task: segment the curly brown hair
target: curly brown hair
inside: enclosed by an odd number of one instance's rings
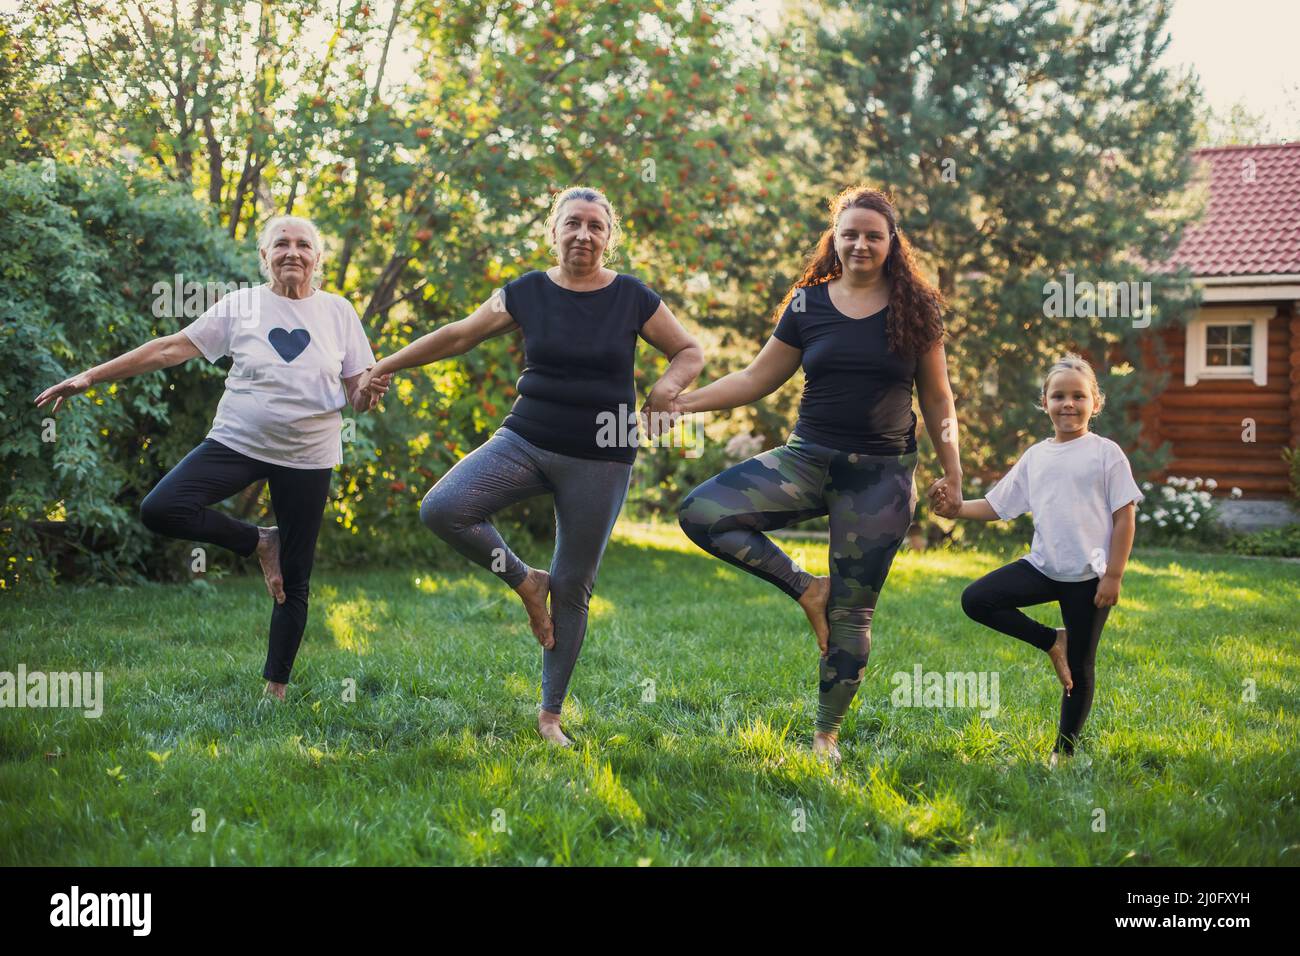
[[[830,223],[807,260],[803,273],[790,289],[776,310],[774,322],[778,320],[799,288],[825,283],[842,276],[842,265],[833,245],[839,217],[849,208],[862,208],[880,212],[888,222],[891,239],[890,248],[883,269],[890,286],[889,310],[886,319],[886,335],[890,348],[901,355],[913,357],[926,353],[943,339],[944,330],[941,315],[945,305],[942,294],[920,274],[915,265],[911,245],[898,227],[893,202],[885,192],[863,185],[845,188],[829,202]]]

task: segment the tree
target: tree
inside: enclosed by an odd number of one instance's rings
[[[801,135],[791,135],[791,165],[824,196],[860,180],[889,190],[896,199],[903,230],[920,251],[951,307],[946,318],[949,360],[963,431],[963,456],[968,472],[997,476],[1044,427],[1036,402],[1043,369],[1067,347],[1091,355],[1108,398],[1105,432],[1130,447],[1137,438],[1134,404],[1161,384],[1139,367],[1119,363],[1162,325],[1185,318],[1191,300],[1185,279],[1148,274],[1142,266],[1171,253],[1189,216],[1182,192],[1189,178],[1197,94],[1193,80],[1172,76],[1157,63],[1167,44],[1168,3],[1145,0],[1078,3],[919,0],[878,5],[827,3],[795,15],[786,30],[803,29],[810,38],[808,54],[788,64],[817,78],[812,93],[791,106],[806,118]],[[1049,317],[1047,283],[1066,281],[1067,272],[1080,282],[1152,282],[1152,315],[1107,318],[1071,312],[1074,317]],[[1139,470],[1156,462],[1159,450],[1139,448],[1134,463]]]

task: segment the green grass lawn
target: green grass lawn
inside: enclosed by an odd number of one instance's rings
[[[842,733],[843,766],[831,769],[809,753],[816,698],[816,646],[798,607],[780,592],[699,552],[674,529],[621,529],[606,555],[564,721],[579,743],[571,752],[550,748],[534,732],[541,658],[514,595],[480,569],[317,573],[309,626],[285,705],[260,699],[268,599],[259,578],[233,577],[213,585],[59,590],[51,596],[0,597],[1,670],[103,670],[106,702],[99,720],[65,709],[0,709],[0,863],[7,864],[1050,864],[1285,865],[1300,862],[1297,618],[1300,580],[1296,563],[1157,551],[1136,552],[1098,652],[1098,689],[1081,753],[1071,766],[1047,769],[1060,693],[1045,655],[965,619],[958,600],[965,583],[1005,562],[1006,556],[960,552],[900,553],[876,613],[870,669]],[[1001,711],[983,719],[976,708],[904,708],[891,705],[894,672],[997,672]],[[825,544],[788,542],[817,574],[826,572]],[[347,678],[356,681],[356,702],[341,699]],[[207,828],[194,832],[195,810],[202,810]],[[1030,612],[1050,623],[1054,605]]]

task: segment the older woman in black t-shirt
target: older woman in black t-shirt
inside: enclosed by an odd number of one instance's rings
[[[924,418],[945,475],[933,484],[951,499],[961,500],[955,412],[942,343],[941,297],[913,268],[909,245],[897,230],[894,208],[883,192],[855,186],[831,200],[831,220],[803,274],[785,298],[774,334],[748,368],[681,396],[670,406],[673,413],[727,409],[749,404],[776,390],[802,365],[806,377],[798,421],[787,444],[737,464],[687,494],[678,516],[684,532],[704,550],[780,588],[804,607],[821,649],[819,702],[813,749],[838,761],[837,739],[844,717],[862,679],[869,654],[872,614],[893,558],[911,522],[917,500],[913,479],[917,458],[912,390],[915,381]],[[799,568],[764,532],[828,513],[830,521],[829,577],[816,577]]]
[[[648,397],[645,410],[658,422],[679,392],[696,378],[703,365],[701,349],[655,293],[637,279],[602,266],[618,237],[617,218],[609,201],[595,189],[571,188],[556,196],[547,228],[559,265],[520,276],[462,320],[447,324],[378,362],[369,374],[378,376],[465,353],[485,339],[509,332],[523,332],[525,360],[514,407],[491,439],[456,464],[423,498],[421,520],[455,549],[498,576],[519,594],[544,654],[539,733],[554,744],[570,744],[560,724],[562,702],[585,635],[587,611],[601,557],[625,497],[639,440],[633,370],[638,335],[665,354],[671,363]],[[546,492],[555,496],[556,547],[549,572],[528,567],[505,543],[488,518],[505,506]]]

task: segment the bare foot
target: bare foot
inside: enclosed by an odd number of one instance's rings
[[[1048,763],[1049,769],[1056,769],[1062,765],[1063,767],[1068,760],[1070,755],[1055,751],[1053,751],[1050,756]]]
[[[538,723],[538,732],[547,741],[562,747],[571,746],[572,742],[563,732],[560,722],[560,715],[543,710],[539,712]]]
[[[814,733],[813,750],[814,754],[824,757],[837,765],[841,762],[841,755],[837,745],[837,735],[818,731]]]
[[[550,578],[548,572],[537,569],[530,569],[524,581],[514,589],[521,599],[528,615],[530,626],[540,645],[547,650],[554,648],[553,624],[547,605]]]
[[[279,534],[277,527],[264,528],[258,527],[259,538],[256,553],[261,566],[268,591],[278,604],[283,604],[285,600],[280,562]]]
[[[285,696],[286,684],[268,681],[264,691],[264,696],[273,697],[281,701],[285,701]]]
[[[815,576],[812,582],[799,598],[798,602],[805,612],[814,631],[821,654],[825,656],[828,652],[829,626],[827,611],[830,589],[829,576]]]
[[[1067,659],[1067,631],[1063,628],[1058,628],[1056,641],[1048,653],[1059,680],[1065,689],[1068,697],[1073,685],[1072,676]]]

